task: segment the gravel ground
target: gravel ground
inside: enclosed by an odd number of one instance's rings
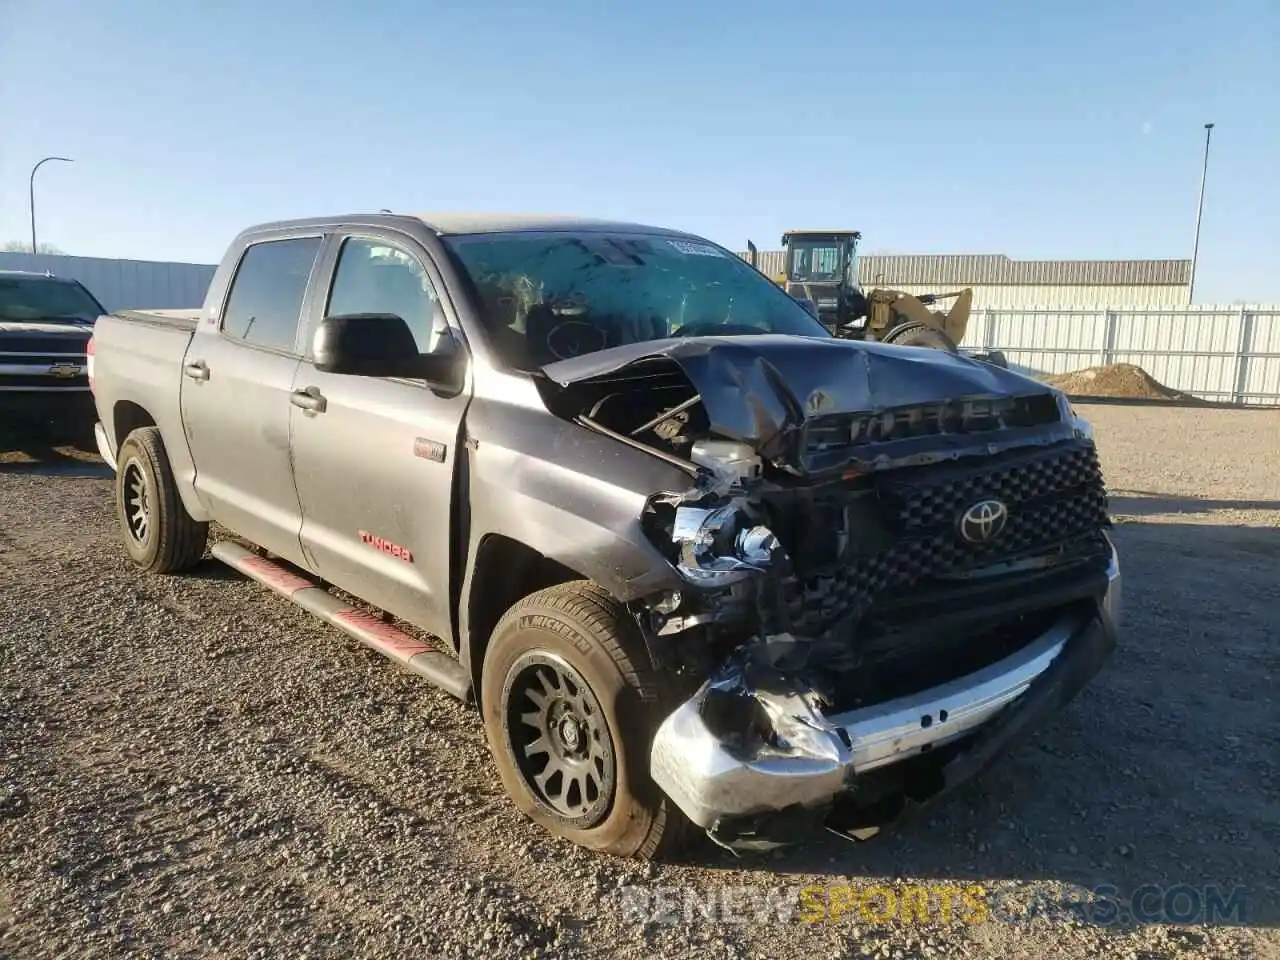
[[[1280,957],[1280,723],[1275,692],[1280,595],[1280,413],[1101,406],[1090,406],[1114,497],[1126,582],[1127,638],[1103,674],[1038,736],[950,799],[857,846],[831,835],[780,856],[738,859],[705,843],[682,863],[657,867],[598,858],[544,835],[516,814],[497,786],[476,714],[212,561],[185,578],[143,577],[127,566],[110,518],[110,484],[92,458],[60,448],[0,456],[0,957],[15,957],[454,957],[1130,957]],[[988,921],[958,905],[947,923],[932,899],[927,922],[880,922],[882,897],[826,923],[751,914],[753,899],[803,888],[871,885],[960,887],[987,905]],[[1230,923],[1167,923],[1115,914],[1105,902],[1073,913],[1061,905],[1106,884],[1122,898],[1141,886],[1244,889],[1243,913]],[[715,921],[677,911],[672,922],[643,923],[627,905],[689,890],[735,913]],[[1175,920],[1195,911],[1186,890],[1171,902]],[[1017,905],[1057,906],[1028,919]]]

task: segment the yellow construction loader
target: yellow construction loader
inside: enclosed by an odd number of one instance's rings
[[[973,295],[972,287],[950,293],[915,295],[889,289],[863,290],[859,278],[858,251],[859,231],[844,230],[787,231],[781,238],[785,253],[785,273],[770,278],[808,308],[835,336],[957,351],[966,331]],[[748,240],[749,261],[759,270],[758,249]],[[935,303],[955,299],[947,312],[930,310]]]

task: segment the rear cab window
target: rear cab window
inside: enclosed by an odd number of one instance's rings
[[[222,319],[222,332],[227,336],[257,347],[294,354],[302,304],[322,240],[317,236],[256,242],[247,247],[235,274]]]

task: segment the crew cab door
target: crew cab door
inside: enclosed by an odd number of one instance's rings
[[[291,425],[294,474],[303,514],[301,539],[311,567],[328,581],[440,637],[452,638],[449,591],[452,503],[459,431],[470,393],[445,395],[422,381],[330,374],[318,371],[311,362],[309,343],[295,381],[294,391],[317,399],[308,406],[293,406]],[[364,313],[395,314],[410,324],[421,352],[428,351],[434,322],[445,310],[438,293],[444,285],[426,250],[397,233],[372,230],[334,235],[316,305],[312,326],[325,316]]]
[[[195,467],[194,488],[214,520],[279,556],[300,564],[303,559],[299,539],[301,512],[290,455],[290,397],[300,360],[297,344],[301,317],[323,236],[267,235],[246,245],[215,323],[198,328],[184,358],[180,392],[183,426]]]

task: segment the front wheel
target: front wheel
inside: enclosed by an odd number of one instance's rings
[[[618,856],[654,859],[676,852],[687,836],[688,822],[649,775],[649,752],[657,727],[673,705],[651,668],[642,638],[626,610],[595,583],[575,581],[544,589],[517,602],[498,623],[484,657],[480,699],[489,746],[505,789],[523,813],[549,831],[584,847]]]
[[[907,346],[914,346],[945,350],[954,353],[958,353],[958,347],[945,332],[937,328],[921,322],[907,322],[893,329],[883,338],[884,342]]]
[[[198,563],[203,556],[208,536],[208,524],[192,518],[182,503],[158,427],[135,429],[123,442],[117,458],[116,491],[117,514],[126,550],[134,563],[151,573],[171,573],[188,569]]]

